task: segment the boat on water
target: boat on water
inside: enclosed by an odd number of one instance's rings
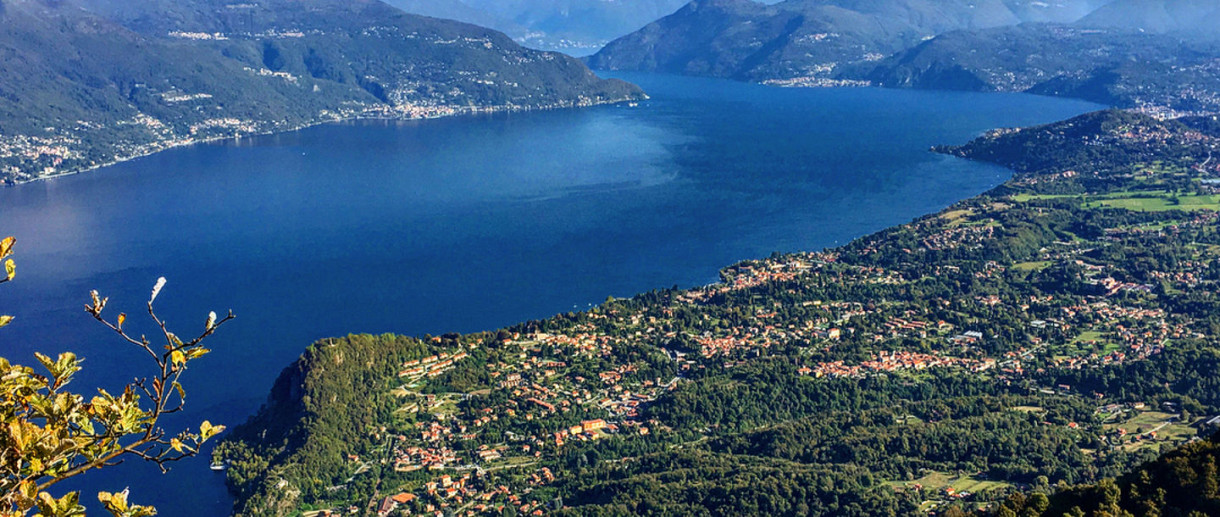
[[[223,472],[227,467],[227,462],[223,463],[215,462],[210,465],[210,470],[218,472]]]

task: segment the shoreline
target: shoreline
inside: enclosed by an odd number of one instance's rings
[[[414,117],[410,116],[372,115],[365,114],[324,120],[316,120],[284,129],[268,130],[236,135],[215,136],[189,140],[182,143],[165,146],[128,156],[117,158],[100,164],[19,181],[0,181],[0,186],[10,188],[83,174],[125,163],[175,149],[224,141],[291,133],[328,124],[368,121],[423,121],[483,114],[514,113],[587,108],[648,100],[646,93],[642,98],[626,97],[618,99],[586,102],[578,101],[547,106],[506,106],[466,107],[452,113]]]
[[[1010,165],[1002,161],[986,160],[980,159],[980,157],[970,156],[957,156],[961,159],[984,163],[993,163],[993,165],[997,165],[1006,169],[1014,174],[1014,178],[1005,179],[1004,182],[1001,182],[994,187],[973,195],[966,196],[962,199],[953,202],[943,209],[928,212],[923,215],[916,217],[913,222],[909,222],[894,224],[883,229],[877,230],[877,232],[867,233],[851,239],[846,243],[842,245],[831,246],[827,246],[827,248],[821,251],[808,251],[792,252],[792,254],[784,254],[784,256],[774,256],[769,259],[760,259],[740,261],[731,265],[727,265],[721,269],[722,272],[728,269],[742,265],[753,267],[758,266],[759,271],[765,271],[764,276],[754,277],[759,280],[760,283],[752,284],[753,280],[748,277],[740,282],[734,283],[731,277],[722,276],[721,282],[714,283],[697,287],[682,289],[675,289],[675,294],[667,301],[649,302],[645,305],[645,301],[640,303],[646,306],[637,312],[628,311],[623,309],[621,318],[625,320],[628,316],[635,315],[658,315],[658,307],[665,307],[670,305],[660,305],[669,302],[669,304],[673,304],[673,299],[681,299],[685,296],[688,296],[693,294],[698,295],[709,294],[714,295],[713,292],[721,289],[729,289],[733,288],[733,285],[744,285],[744,289],[748,289],[754,287],[754,285],[760,285],[764,282],[780,282],[781,279],[784,282],[793,282],[793,278],[797,278],[797,274],[800,274],[799,271],[803,271],[809,263],[819,260],[815,255],[835,255],[839,252],[849,252],[853,245],[857,244],[866,239],[870,239],[870,235],[882,235],[893,231],[891,230],[907,227],[914,227],[917,222],[921,222],[930,221],[934,218],[945,215],[954,209],[954,208],[972,201],[981,201],[989,196],[993,196],[1000,189],[1007,187],[1013,187],[1013,185],[1017,185],[1017,179],[1022,171],[1018,168]],[[641,328],[641,326],[650,326],[655,323],[649,321],[641,324],[633,319],[632,323],[622,323],[622,334],[616,334],[610,330],[597,329],[599,330],[584,328],[576,328],[573,332],[589,333],[580,335],[594,334],[595,335],[608,335],[608,337],[619,337],[628,340],[632,340],[630,330],[634,328]],[[233,484],[233,479],[227,475],[226,478],[226,482],[236,504],[235,508],[239,508],[239,510],[256,510],[256,508],[252,508],[249,506],[245,506],[251,504],[251,496],[245,496],[239,493],[238,489],[241,485]],[[480,332],[464,333],[465,338],[467,334],[471,337],[475,337],[480,334],[487,335],[502,335],[497,333],[499,329],[501,332],[515,333],[518,329],[522,335],[532,331],[521,328],[527,326],[532,323],[521,322],[516,324],[516,326],[511,326],[501,327],[500,329],[491,328],[478,331]],[[993,358],[985,356],[985,361],[971,363],[964,360],[960,362],[952,363],[948,366],[956,367],[960,367],[981,368],[974,371],[976,372],[991,371],[991,369],[998,369],[996,360]],[[505,338],[503,346],[509,346],[510,343],[519,343],[522,347],[521,358],[525,358],[526,354],[526,349],[537,345],[539,349],[543,349],[543,345],[538,345],[538,340],[531,337],[519,339],[520,338],[513,334],[511,339]],[[556,337],[566,337],[565,328],[561,328],[557,329],[546,326],[543,324],[538,324],[538,326],[534,326],[532,332],[537,335],[539,334],[546,333],[552,335],[556,335]],[[309,374],[310,364],[304,353],[299,360],[290,364],[288,367],[285,367],[285,372],[289,371],[289,368],[293,368],[294,371],[305,372],[301,378],[304,378],[305,374]],[[294,507],[299,507],[301,500],[295,499],[295,495],[288,496],[283,496],[278,499],[267,499],[278,505],[291,505]],[[777,272],[769,273],[774,270],[768,267],[760,267],[767,265],[767,262],[772,261],[779,264],[781,260],[785,260],[787,259],[793,259],[783,263],[791,264],[791,269],[781,269]],[[896,361],[893,355],[889,356],[885,356],[885,351],[881,351],[881,361],[876,368],[894,367]],[[842,283],[842,285],[849,285],[853,282],[859,282],[864,283],[869,282],[869,278],[855,280],[845,279],[834,279],[832,278],[827,281],[835,284]],[[461,338],[453,338],[461,344],[467,344],[470,350],[475,350],[482,344],[479,344],[479,338],[472,339],[469,341],[460,341]],[[911,250],[900,249],[900,246],[905,245],[905,241],[901,241],[896,239],[891,244],[895,244],[894,248],[889,249],[888,252],[894,252],[895,255],[899,250],[908,252],[909,255]],[[558,464],[562,461],[562,457],[557,454],[556,455],[545,460],[539,461],[543,465],[548,465],[547,461],[555,461],[551,467]],[[415,337],[411,337],[411,335],[399,334],[394,334],[405,339],[413,339],[420,340],[420,344],[426,338],[421,335],[415,335]],[[542,318],[538,319],[538,322],[547,322],[564,317],[561,312],[560,314],[546,318]],[[902,357],[908,357],[912,360],[923,361],[928,361],[928,356],[907,355]],[[869,269],[870,262],[858,263],[848,262],[848,266],[854,266]],[[967,259],[958,259],[958,257],[946,257],[944,265],[953,266],[951,261],[960,260],[969,260],[969,256]],[[838,336],[839,328],[832,328],[833,332],[835,332],[833,339],[830,334],[826,334],[826,339],[830,339],[839,340]],[[1018,257],[1010,257],[1011,261],[1009,267],[1016,267],[1017,263],[1024,263],[1026,262],[1020,262]],[[963,299],[969,300],[972,295],[976,294],[974,288],[970,288],[970,290],[965,293]],[[807,416],[800,416],[798,417],[787,417],[787,419],[780,419],[781,424],[776,424],[777,427],[784,422],[792,421],[792,419],[799,418],[811,418]],[[701,327],[699,327],[699,323],[693,323],[691,329],[691,336],[698,332]],[[242,426],[259,426],[259,422],[252,418]],[[746,430],[738,430],[737,435],[745,435],[745,433],[754,432],[757,428],[750,428]],[[776,277],[767,277],[766,274],[775,274],[775,276],[781,276],[781,274],[788,274],[790,273],[794,275],[788,278]],[[770,306],[764,303],[768,301],[765,297],[763,304],[759,304],[758,306],[748,305],[749,309],[753,311],[755,307],[765,307]],[[641,333],[637,332],[634,336],[634,339],[641,340],[646,344],[649,338],[641,338]],[[742,362],[735,363],[731,367],[726,357],[725,369],[741,366]],[[886,320],[884,319],[878,319],[878,321],[870,324],[879,329],[882,327],[881,322]],[[845,294],[841,300],[859,303],[859,300],[855,300],[846,295]],[[576,322],[584,323],[583,319],[571,318],[568,320],[572,322],[574,327]],[[693,297],[682,301],[687,301],[693,305],[700,299],[694,298]],[[239,441],[243,439],[241,438],[233,439],[231,434],[229,437],[224,438],[228,444],[230,440]],[[589,507],[593,507],[593,502],[586,502],[587,506],[582,506],[579,504],[574,508]],[[910,282],[921,282],[919,275],[914,277],[911,277]],[[409,489],[405,489],[404,493],[412,493],[413,489],[415,494],[418,491],[415,487]],[[945,149],[937,152],[939,154],[953,156]],[[572,311],[583,315],[588,315],[589,311],[587,310],[583,310],[579,311]],[[841,377],[848,378],[854,376],[854,372],[849,372]],[[917,301],[907,301],[911,304],[915,304],[915,302],[921,300],[921,296],[913,296]],[[774,312],[769,316],[758,316],[761,311],[759,313],[755,313],[756,317],[763,317],[770,318],[776,315]],[[1005,206],[1000,209],[993,209],[997,211],[1005,211],[1009,210],[1009,206]],[[405,443],[414,445],[417,441],[406,441],[405,436],[403,439]],[[504,387],[501,385],[499,389],[508,390],[516,388],[514,387]],[[596,312],[605,305],[598,304],[598,308],[594,308],[593,312]],[[542,403],[544,402],[535,402],[539,406],[544,408],[548,406]],[[661,425],[651,421],[651,426],[657,428]],[[859,298],[866,298],[870,294],[861,293]],[[590,346],[591,349],[594,345],[585,343],[581,340],[582,346]],[[370,504],[378,500],[378,495],[375,494]],[[589,396],[588,400],[591,401],[597,399],[597,396]],[[753,304],[754,296],[750,296],[749,300],[749,304]],[[549,401],[547,404],[554,404],[555,400],[545,399],[541,399]],[[888,266],[887,264],[886,268],[898,269],[898,266]],[[928,321],[932,322],[936,322],[936,319],[928,317]],[[827,376],[837,376],[832,370]],[[650,404],[651,400],[646,400],[640,404]],[[991,213],[983,213],[983,216],[992,217]],[[966,276],[970,276],[970,274],[974,274],[974,272],[966,271]],[[971,332],[965,332],[963,335],[970,337]],[[791,302],[792,306],[795,306],[795,301],[789,300],[785,302]],[[711,358],[715,358],[718,356],[713,355],[707,356],[711,361]],[[554,343],[558,343],[565,344],[565,341],[554,341]],[[820,306],[822,304],[821,299],[815,303]],[[1043,127],[1041,126],[1025,126],[1028,128]],[[950,334],[946,334],[943,338],[952,339],[956,338],[948,338]],[[729,384],[731,385],[739,381],[735,379]],[[1046,240],[1054,239],[1056,237],[1045,237]],[[776,301],[774,306],[780,306],[780,302]],[[471,415],[477,415],[476,411],[471,411]],[[580,434],[577,430],[573,430],[573,434]],[[748,322],[741,325],[745,327],[749,326]],[[633,296],[643,296],[645,293],[641,293]],[[705,326],[712,326],[712,323],[705,323]],[[324,439],[328,436],[325,434],[320,434]],[[554,377],[554,372],[550,372],[549,376]],[[285,463],[281,463],[281,465],[290,465],[290,463],[286,462]],[[987,226],[974,226],[977,228],[984,228]],[[1041,256],[1043,251],[1039,251],[1037,256]],[[910,262],[918,263],[918,260],[910,260]],[[892,278],[887,276],[876,277],[879,278]],[[660,327],[663,323],[656,323],[656,326]],[[702,382],[702,380],[692,380],[692,382]],[[577,402],[577,404],[587,404],[587,402]],[[744,463],[734,463],[734,465],[744,465]],[[789,293],[795,294],[795,291],[789,290]],[[976,313],[982,313],[987,310],[981,310]],[[963,330],[971,328],[969,327],[963,326]],[[440,360],[444,360],[445,356],[440,356]],[[817,374],[817,378],[822,378],[821,374]],[[826,462],[830,465],[834,465],[834,462]],[[984,293],[981,288],[977,293]],[[817,296],[810,295],[810,298],[817,298]],[[429,352],[436,352],[436,350],[429,349]],[[675,377],[673,381],[674,383],[679,377]],[[943,227],[948,229],[948,223]],[[705,435],[712,434],[709,432],[705,432]],[[776,327],[780,326],[780,323],[776,323]],[[1049,124],[1060,123],[1062,122],[1053,122]],[[833,363],[828,363],[828,365],[834,366]],[[379,494],[380,497],[388,494]],[[1034,173],[1029,171],[1025,171],[1025,173]],[[921,270],[916,268],[915,271],[918,272]],[[563,445],[561,444],[556,444],[556,447]],[[398,375],[403,377],[403,372]],[[528,419],[533,419],[531,413],[528,414],[532,417]],[[1070,425],[1075,428],[1075,423]],[[885,251],[875,251],[873,252],[887,252]],[[908,280],[902,280],[902,282],[908,282]],[[717,346],[722,346],[718,344],[711,344]],[[787,357],[784,357],[784,361],[787,361]],[[839,361],[839,365],[842,365],[842,361]],[[512,407],[518,407],[515,403]],[[1031,315],[1031,318],[1036,316],[1036,312],[1035,315]],[[952,324],[949,325],[950,329],[952,329]],[[666,345],[654,345],[657,346],[668,346]],[[988,357],[991,362],[987,363]],[[814,372],[812,368],[808,371]],[[561,389],[557,388],[554,390],[558,391]],[[748,457],[754,457],[749,455],[744,455]],[[755,262],[748,265],[748,262]],[[895,304],[900,304],[900,302],[895,302]],[[895,310],[893,312],[897,313],[899,311]],[[613,311],[609,311],[612,316]],[[706,312],[704,318],[706,322]],[[336,340],[342,339],[344,338],[336,338]],[[811,415],[816,415],[816,413],[811,413]],[[312,434],[310,434],[310,439],[312,439]],[[516,485],[511,485],[511,487],[516,487]],[[923,327],[914,327],[918,329]],[[407,367],[412,365],[403,365]],[[522,398],[529,395],[523,395]],[[905,427],[905,418],[903,423]],[[759,457],[764,455],[755,455]],[[981,333],[977,334],[982,337]],[[930,249],[930,245],[926,245]],[[834,262],[833,258],[830,262]],[[1070,259],[1062,259],[1066,261]],[[990,306],[994,304],[986,304]],[[903,316],[907,318],[911,316]],[[604,334],[596,334],[599,332]],[[932,360],[936,360],[934,356]],[[611,385],[615,383],[607,383]],[[481,384],[478,388],[482,388]],[[268,405],[272,404],[268,401]],[[1098,402],[1098,404],[1102,404],[1102,402]],[[605,417],[609,419],[613,417]],[[674,427],[678,427],[676,423]],[[627,429],[627,427],[623,427],[623,429]],[[221,452],[222,456],[225,452]],[[490,463],[486,463],[486,465],[490,465]],[[999,221],[998,216],[996,221]],[[948,307],[948,302],[945,303]],[[577,339],[584,339],[582,338],[574,338]],[[950,400],[947,397],[945,400]],[[448,468],[446,467],[438,467],[441,468]],[[609,303],[611,300],[608,300],[608,305]],[[260,416],[262,412],[260,409]],[[1020,259],[1021,260],[1028,260],[1026,259]],[[1068,119],[1074,119],[1074,117]],[[879,271],[877,274],[881,274]],[[790,325],[788,328],[792,328]],[[494,339],[500,339],[499,337]],[[663,347],[661,350],[665,350]],[[272,497],[269,494],[268,497]],[[613,328],[616,329],[621,329],[619,328]],[[814,346],[810,344],[809,346]],[[809,368],[809,366],[804,367]]]

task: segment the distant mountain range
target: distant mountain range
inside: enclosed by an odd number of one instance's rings
[[[831,79],[840,69],[871,63],[937,35],[954,30],[991,28],[1027,22],[1072,20],[1086,13],[1093,4],[1083,0],[1058,5],[1021,0],[789,0],[770,6],[747,0],[695,0],[674,14],[611,43],[587,61],[595,68],[661,71],[754,80],[812,78]]]
[[[406,14],[374,0],[250,0],[239,3],[219,0],[0,0],[0,138],[0,181],[15,182],[84,169],[204,139],[284,130],[331,120],[359,117],[431,117],[479,110],[526,109],[580,105],[636,98],[643,92],[625,82],[600,80],[578,61],[564,55],[524,49],[500,32],[461,23]]]
[[[1084,98],[1117,106],[1188,111],[1220,111],[1220,37],[1220,0],[1081,0],[1052,3],[1022,0],[788,0],[771,6],[744,0],[695,0],[674,14],[615,41],[586,60],[595,69],[655,71],[720,77],[790,86],[823,86],[873,84],[885,86],[987,91],[1019,91]]]
[[[1214,42],[1192,40],[1121,29],[1089,29],[1073,26],[1034,24],[977,31],[958,31],[945,34],[879,62],[863,77],[875,84],[891,87],[985,91],[1014,91],[1079,98],[1121,107],[1169,108],[1174,110],[1208,112],[1220,111],[1220,45]]]
[[[502,31],[525,45],[546,50],[559,50],[576,55],[590,54],[612,40],[636,30],[679,9],[688,0],[386,0],[386,2],[407,12],[442,18],[447,18],[489,27]]]
[[[1193,37],[1201,37],[1216,38],[1220,33],[1220,0],[1116,0],[1090,14],[1079,22],[1081,26],[1094,27],[1125,28],[1160,34],[1175,33]]]

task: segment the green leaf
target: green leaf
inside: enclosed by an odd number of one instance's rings
[[[38,506],[40,511],[44,517],[76,517],[85,515],[85,508],[79,504],[79,494],[76,492],[70,492],[58,500],[45,491],[38,494]]]
[[[47,356],[41,353],[35,352],[35,356],[40,363],[51,373],[54,374],[56,370],[56,362]]]
[[[77,372],[81,370],[77,357],[73,352],[64,352],[59,355],[55,363],[55,369],[53,372],[57,378],[65,381]]]
[[[16,270],[15,263],[12,259],[8,259],[5,263],[5,267],[7,278],[10,281],[14,279]]]

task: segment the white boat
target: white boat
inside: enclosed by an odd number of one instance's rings
[[[223,463],[217,463],[219,462],[210,464],[210,469],[213,471],[222,472],[227,468],[227,464]]]

